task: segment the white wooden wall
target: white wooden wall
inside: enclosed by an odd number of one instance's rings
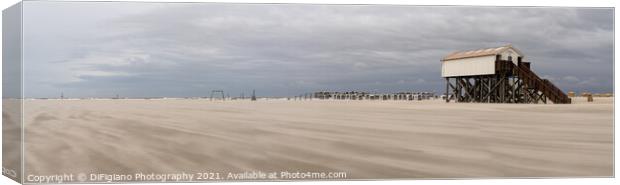
[[[442,61],[442,77],[464,76],[481,75],[489,75],[495,73],[495,61],[496,55],[491,55],[489,56],[478,57],[470,58],[458,59],[456,60]],[[516,61],[516,57],[514,57],[514,61]]]
[[[504,60],[508,60],[508,56],[511,56],[512,58],[513,63],[517,64],[517,58],[522,55],[520,55],[515,51],[511,49],[507,49],[507,50],[501,53],[501,59]],[[525,61],[524,57],[523,60],[524,61]]]

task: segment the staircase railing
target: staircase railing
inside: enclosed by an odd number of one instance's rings
[[[505,72],[511,72],[512,75],[516,75],[526,84],[527,88],[534,89],[541,92],[549,99],[554,103],[558,104],[571,103],[571,99],[561,90],[546,79],[542,79],[531,70],[530,70],[528,66],[521,62],[520,65],[516,65],[511,61],[500,60],[496,62],[496,71],[504,73]]]
[[[553,84],[546,79],[542,79],[532,71],[528,67],[524,65],[516,65],[508,60],[509,65],[511,65],[514,70],[514,73],[520,77],[523,81],[523,82],[527,84],[529,88],[534,88],[540,91],[548,98],[552,101],[557,104],[564,104],[571,103],[571,99],[562,91]]]

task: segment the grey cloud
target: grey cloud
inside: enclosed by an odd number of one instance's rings
[[[77,29],[71,29],[49,25],[32,25],[32,29],[47,29],[51,32],[28,33],[39,38],[77,34],[55,42],[57,48],[65,48],[52,54],[45,52],[45,46],[38,48],[32,45],[43,41],[34,39],[28,50],[40,58],[50,58],[55,60],[27,60],[48,67],[44,68],[33,67],[29,72],[39,74],[30,78],[31,89],[41,89],[32,92],[31,96],[57,96],[59,89],[71,92],[77,96],[108,96],[119,93],[129,96],[202,96],[214,89],[223,89],[235,95],[255,89],[263,95],[274,96],[285,96],[320,90],[360,90],[390,92],[412,90],[442,92],[444,82],[440,77],[440,58],[452,51],[496,46],[511,43],[523,51],[539,75],[556,79],[559,87],[565,90],[586,90],[611,91],[613,74],[613,9],[561,8],[452,7],[431,7],[380,5],[297,5],[275,4],[225,4],[215,3],[191,4],[131,3],[112,3],[104,7],[123,16],[94,16],[93,20],[73,20],[95,22]],[[152,8],[136,13],[126,12],[133,7],[138,7],[144,4],[151,4]],[[76,16],[84,12],[56,7],[66,13],[58,16]],[[44,76],[54,74],[61,76],[57,81],[41,80]],[[576,83],[561,78],[568,76],[591,81]],[[42,19],[39,15],[32,15],[31,21]],[[64,61],[60,64],[51,65],[51,61]],[[78,7],[85,3],[73,3]]]

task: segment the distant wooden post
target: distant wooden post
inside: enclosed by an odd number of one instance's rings
[[[450,85],[450,82],[449,78],[446,78],[446,91],[445,96],[446,94],[445,98],[446,96],[446,102],[448,103],[450,102],[449,98],[450,99],[449,89]]]

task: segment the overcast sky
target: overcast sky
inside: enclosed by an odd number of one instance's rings
[[[239,96],[243,91],[247,96],[254,88],[259,96],[292,96],[320,90],[343,91],[357,90],[374,92],[433,91],[443,93],[446,83],[441,77],[440,59],[453,51],[499,46],[511,43],[523,52],[537,74],[548,79],[565,91],[612,92],[613,85],[613,9],[595,8],[524,8],[398,6],[382,5],[316,5],[184,3],[97,2],[24,2],[24,33],[25,97],[58,97],[62,91],[67,97],[111,97],[117,94],[124,97],[148,97],[157,96],[174,97],[209,96],[212,90],[221,89],[233,96]]]

